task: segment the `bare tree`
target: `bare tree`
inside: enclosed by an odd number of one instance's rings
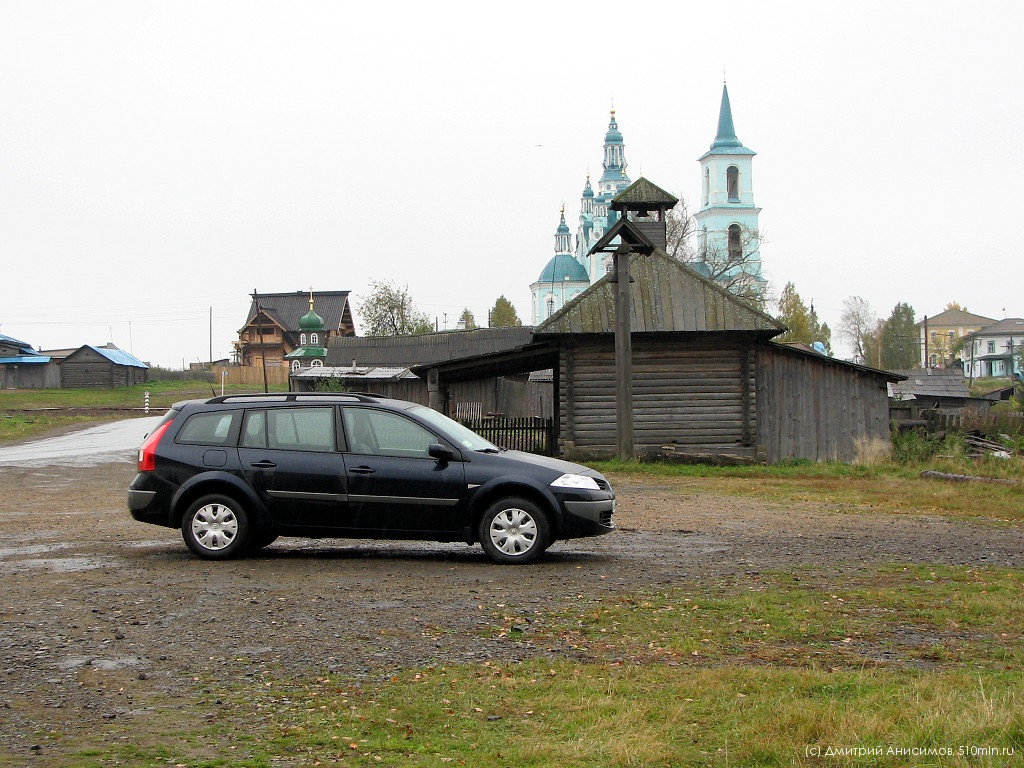
[[[679,203],[666,216],[666,253],[693,268],[704,276],[716,282],[738,297],[762,309],[768,299],[766,282],[759,278],[759,249],[763,239],[758,230],[741,227],[729,233],[725,241],[713,238],[707,238],[695,243],[699,236],[695,220],[684,199],[680,199]]]
[[[844,300],[844,307],[840,320],[838,332],[840,338],[850,344],[854,351],[854,355],[857,361],[864,364],[869,363],[868,356],[868,348],[872,346],[872,336],[876,334],[878,329],[878,319],[872,310],[868,302],[857,295]]]

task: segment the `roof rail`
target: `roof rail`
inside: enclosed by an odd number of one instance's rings
[[[216,396],[205,402],[215,404],[233,402],[244,402],[250,400],[272,400],[278,402],[293,402],[300,400],[325,398],[346,398],[359,402],[377,402],[384,396],[365,393],[343,392],[271,392],[267,393],[244,393]]]

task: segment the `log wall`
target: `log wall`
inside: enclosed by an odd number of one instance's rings
[[[723,344],[707,338],[654,340],[637,337],[633,345],[634,442],[638,454],[648,455],[668,452],[702,454],[734,454],[753,458],[757,421],[754,393],[754,356],[750,343],[735,342]],[[562,405],[560,415],[561,452],[571,456],[601,456],[615,453],[616,433],[614,347],[605,340],[577,341],[563,348],[560,371]]]

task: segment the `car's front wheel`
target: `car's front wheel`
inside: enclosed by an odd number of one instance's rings
[[[221,495],[210,495],[199,498],[191,504],[182,519],[182,535],[187,546],[198,556],[205,559],[227,559],[235,557],[243,553],[247,545],[249,534],[248,518],[242,506],[232,498]]]
[[[481,545],[487,555],[496,563],[519,564],[532,562],[540,556],[550,543],[550,526],[546,516],[534,502],[524,498],[510,497],[496,502],[490,506],[481,518],[478,531]]]

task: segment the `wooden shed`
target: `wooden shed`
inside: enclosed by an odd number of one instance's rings
[[[85,345],[66,357],[60,364],[62,386],[67,388],[106,387],[120,387],[146,383],[148,376],[148,366],[129,353],[112,346],[96,347]]]

